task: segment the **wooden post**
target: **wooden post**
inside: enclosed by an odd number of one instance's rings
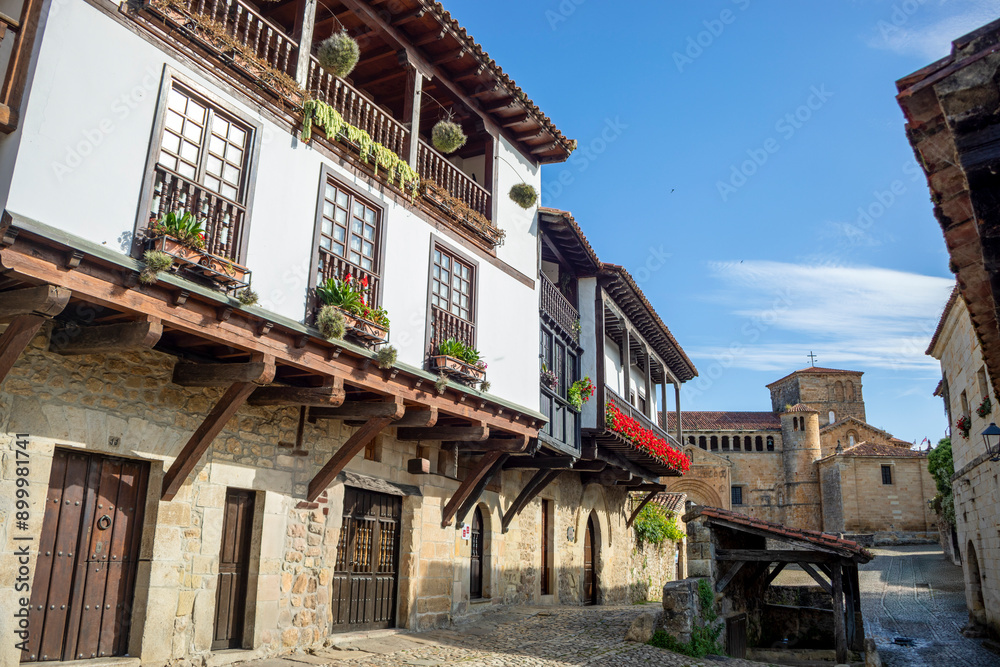
[[[646,372],[645,373],[645,383],[646,407],[645,412],[646,416],[656,423],[655,412],[655,396],[653,395],[652,372],[652,359],[648,348],[643,341],[642,349],[645,359]]]
[[[606,397],[606,348],[605,341],[606,337],[604,316],[605,312],[603,296],[603,289],[600,284],[596,284],[595,315],[596,384],[596,404],[598,412],[596,421],[593,425],[603,427],[607,408]]]
[[[660,396],[660,415],[662,419],[657,418],[657,422],[666,433],[667,430],[668,421],[667,416],[667,396],[666,389],[667,383],[665,369],[664,371],[664,380],[659,384]]]
[[[832,591],[836,657],[837,663],[846,663],[848,659],[848,648],[845,623],[845,614],[843,590],[843,583],[842,564],[838,562],[833,565]]]
[[[632,406],[630,393],[631,383],[630,369],[631,365],[630,342],[630,334],[626,320],[622,320],[622,348],[620,357],[623,371],[623,399],[628,405]]]
[[[29,314],[15,316],[0,337],[0,383],[5,378],[23,351],[38,332],[46,320],[43,316]]]
[[[406,69],[406,78],[403,99],[404,106],[402,118],[409,131],[403,157],[405,157],[410,167],[416,171],[417,167],[421,114],[423,75],[409,62],[405,51],[400,51],[399,56],[399,64]]]
[[[494,206],[496,187],[496,166],[497,156],[499,149],[499,140],[496,134],[490,132],[486,144],[485,153],[484,157],[485,161],[483,181],[482,186],[490,192],[486,210],[486,216],[490,221],[494,220]]]
[[[298,13],[296,20],[294,35],[299,44],[295,75],[296,82],[303,88],[308,88],[308,80],[311,52],[316,14],[317,0],[299,0]]]
[[[683,431],[680,400],[680,382],[674,382],[675,394],[675,403],[676,425],[676,436],[679,443],[683,445]]]

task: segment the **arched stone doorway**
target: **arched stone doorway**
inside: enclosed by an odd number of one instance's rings
[[[583,600],[585,605],[598,605],[599,593],[598,565],[599,561],[599,547],[600,541],[598,524],[592,512],[588,517],[584,540],[584,591]]]
[[[969,540],[967,549],[966,560],[967,566],[965,570],[967,578],[966,584],[967,604],[971,621],[980,624],[986,624],[985,607],[982,586],[982,578],[976,550],[973,541]]]
[[[671,492],[687,494],[687,499],[699,505],[728,509],[727,505],[723,504],[723,500],[718,491],[709,484],[701,480],[693,479],[684,479],[669,484],[668,489]]]
[[[483,599],[484,545],[483,516],[480,508],[476,506],[472,520],[471,535],[470,576],[470,599]]]

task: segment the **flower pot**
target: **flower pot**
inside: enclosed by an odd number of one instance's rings
[[[481,382],[485,377],[485,372],[477,367],[457,358],[446,355],[438,355],[430,357],[431,369],[441,372],[473,382]]]
[[[388,329],[368,320],[361,318],[346,311],[338,308],[345,318],[345,324],[348,334],[364,342],[370,346],[387,342],[389,330]]]
[[[175,238],[168,236],[160,236],[151,240],[150,245],[150,249],[161,251],[169,255],[180,265],[198,265],[203,256],[202,251],[185,245]]]
[[[207,269],[204,274],[223,285],[232,286],[244,286],[248,284],[247,279],[251,271],[244,266],[220,256],[204,252],[200,264],[203,269]]]

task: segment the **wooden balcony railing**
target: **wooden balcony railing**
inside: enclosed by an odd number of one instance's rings
[[[206,251],[243,264],[242,252],[244,247],[246,212],[245,207],[180,176],[156,164],[154,174],[154,185],[149,214],[149,221],[159,220],[171,212],[190,211],[202,224],[205,235]]]
[[[344,81],[323,69],[315,56],[311,56],[307,89],[314,98],[324,102],[335,108],[348,123],[365,131],[375,140],[399,155],[405,158],[409,132],[406,127],[380,108],[365,95]]]
[[[17,8],[16,2],[4,7],[0,15],[0,65],[5,73],[0,90],[0,133],[10,133],[17,127],[19,110],[25,90],[34,42],[38,33],[43,0],[22,0],[19,17],[15,18],[4,14],[9,9]]]
[[[468,346],[475,347],[475,326],[468,322],[454,315],[435,306],[431,306],[431,331],[428,355],[436,355],[439,343],[452,337]]]
[[[544,275],[540,275],[540,281],[541,285],[540,312],[561,328],[574,339],[578,339],[578,330],[579,314],[577,310],[559,290],[557,286]]]
[[[580,428],[581,424],[580,415],[565,399],[554,392],[543,386],[540,393],[540,411],[547,417],[548,421],[541,431],[551,439],[574,450],[580,450]]]
[[[605,386],[605,404],[604,413],[610,405],[617,407],[620,412],[636,420],[645,428],[654,432],[659,437],[663,439],[670,445],[676,449],[682,450],[682,448],[675,438],[668,433],[660,426],[648,417],[609,387]]]
[[[321,247],[319,251],[318,274],[317,278],[320,282],[324,282],[331,278],[343,279],[345,275],[350,274],[354,282],[358,284],[367,276],[369,284],[369,297],[372,304],[380,305],[380,279],[378,275],[364,270],[341,257],[328,251]]]
[[[430,179],[446,190],[454,197],[465,203],[469,208],[483,216],[488,220],[491,220],[490,192],[471,178],[424,141],[420,139],[418,148],[417,171],[423,179]]]

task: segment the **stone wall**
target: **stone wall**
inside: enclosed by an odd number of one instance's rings
[[[38,335],[12,369],[0,392],[0,539],[0,609],[14,609],[23,593],[14,589],[19,543],[12,529],[17,472],[15,434],[26,434],[30,459],[30,519],[27,534],[34,536],[26,580],[32,579],[53,450],[55,446],[151,462],[128,653],[151,665],[202,663],[211,651],[226,488],[246,489],[256,493],[244,650],[218,654],[213,661],[239,660],[307,647],[330,640],[331,586],[342,522],[344,483],[336,481],[316,503],[304,502],[308,482],[354,429],[331,419],[305,425],[302,448],[295,446],[299,409],[243,406],[218,437],[171,502],[159,501],[163,474],[221,394],[221,389],[181,387],[170,383],[175,358],[155,351],[72,357],[48,353],[47,334]],[[418,630],[446,625],[456,618],[496,604],[580,604],[583,597],[583,548],[588,517],[594,516],[597,531],[599,596],[602,603],[631,603],[674,562],[671,554],[636,567],[633,531],[626,528],[627,488],[582,487],[578,474],[566,472],[541,494],[552,501],[553,593],[540,595],[541,499],[532,501],[502,534],[499,514],[522,489],[530,474],[510,470],[480,499],[485,525],[484,600],[469,600],[470,541],[460,539],[459,526],[441,527],[442,507],[455,491],[469,460],[451,458],[434,443],[400,442],[390,428],[378,439],[375,461],[359,455],[346,467],[351,473],[403,485],[416,490],[402,499],[397,625]],[[0,665],[20,662],[9,615],[0,622]],[[418,450],[445,474],[410,475],[405,464]]]
[[[795,375],[769,386],[772,398],[772,409],[776,412],[782,412],[787,405],[802,403],[819,412],[819,422],[821,427],[830,423],[828,412],[833,411],[836,422],[850,416],[866,422],[865,407],[862,392],[861,373],[805,373]]]
[[[912,532],[929,533],[935,530],[935,516],[927,503],[936,492],[933,480],[927,471],[927,457],[891,457],[833,456],[818,462],[824,505],[824,516],[832,521],[823,528],[834,532]],[[892,484],[882,484],[882,465],[892,466]],[[838,512],[836,502],[838,494],[840,498],[839,513],[843,519],[842,527],[833,520]]]

